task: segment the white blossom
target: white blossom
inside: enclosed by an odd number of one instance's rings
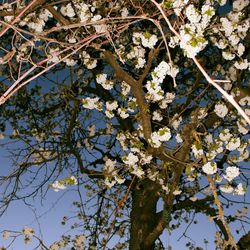
[[[76,3],[74,3],[74,4],[78,11],[78,15],[81,21],[81,22],[85,22],[90,19],[93,15],[90,10],[90,8],[89,10],[90,5],[80,2]]]
[[[101,33],[106,31],[107,29],[106,25],[101,23],[102,24],[94,25],[93,25],[96,31],[96,33]],[[98,14],[98,15],[93,16],[91,20],[93,22],[97,22],[101,20],[102,18],[102,16]]]
[[[163,118],[160,112],[158,111],[154,111],[153,113],[152,120],[161,121],[163,120]]]
[[[115,169],[116,163],[117,163],[115,159],[114,161],[108,158],[109,159],[105,159],[104,171],[108,173],[108,174],[112,173]]]
[[[103,74],[105,73],[101,74],[98,74],[96,77],[96,81],[98,84],[102,84],[106,82],[107,80],[107,74]]]
[[[143,35],[142,34],[141,39],[142,44],[144,47],[153,48],[154,48],[154,47],[156,44],[158,40],[157,36],[156,35],[152,35],[148,33],[147,33]]]
[[[70,37],[69,39],[68,37],[68,42],[73,44],[77,42],[76,38],[74,37]]]
[[[164,190],[165,194],[169,194],[170,190],[168,186],[167,185],[163,185],[160,187]]]
[[[208,41],[204,38],[203,33],[203,28],[199,26],[200,31],[198,33],[196,29],[199,28],[196,26],[192,23],[193,24],[186,24],[181,26],[180,31],[180,35],[181,39],[180,43],[180,47],[185,50],[187,57],[191,58],[195,56],[201,51],[205,48],[208,43]]]
[[[226,91],[230,91],[232,87],[232,84],[228,82],[229,83],[225,83],[224,86],[224,90]]]
[[[121,84],[121,92],[123,96],[127,96],[129,93],[131,89],[130,85],[123,81]]]
[[[202,157],[204,153],[202,148],[197,148],[199,147],[195,144],[193,144],[192,147],[192,151],[194,155],[195,158],[197,159],[201,157],[201,155]]]
[[[195,196],[193,196],[189,198],[191,201],[195,202],[198,198]]]
[[[248,60],[247,59],[243,59],[245,60],[238,62],[237,60],[234,64],[234,66],[238,69],[243,70],[248,68],[249,66]]]
[[[202,21],[204,21],[204,17],[206,19],[208,19],[208,21],[215,15],[215,11],[213,7],[208,4],[204,4],[202,7],[201,11],[202,15]]]
[[[217,164],[214,162],[207,162],[202,168],[203,172],[207,174],[207,175],[211,175],[216,173],[217,171]]]
[[[171,35],[170,40],[170,41],[168,45],[170,46],[168,47],[175,48],[179,43],[179,38],[175,36],[172,37]]]
[[[140,164],[145,165],[145,164],[149,164],[151,161],[153,157],[151,156],[153,155],[146,155],[145,153],[141,152],[140,151],[140,156],[141,160],[140,158]]]
[[[234,137],[230,138],[230,139],[226,145],[226,148],[231,151],[235,150],[236,149],[240,146],[240,138],[237,138]]]
[[[182,191],[177,189],[173,192],[173,195],[178,195],[182,193]]]
[[[139,69],[144,67],[144,66],[146,62],[147,61],[143,58],[139,57],[138,59],[137,57],[135,68]]]
[[[96,67],[97,65],[97,60],[93,59],[91,60],[90,60],[85,64],[88,69],[92,69]]]
[[[106,187],[110,189],[111,188],[116,184],[116,181],[114,179],[110,180],[109,178],[105,178],[104,183]]]
[[[201,120],[203,119],[207,116],[208,112],[207,114],[207,109],[205,108],[200,108],[198,111],[198,119]]]
[[[227,60],[231,60],[230,61],[234,59],[235,58],[235,54],[234,54],[229,51],[223,51],[222,54],[223,58]]]
[[[227,167],[226,171],[226,175],[224,175],[224,178],[228,180],[230,182],[235,178],[238,176],[239,176],[240,172],[238,167],[232,166],[228,166],[230,167]]]
[[[151,134],[151,138],[150,141],[153,147],[158,148],[161,146],[162,142],[168,141],[171,137],[170,129],[166,127],[160,129],[159,130],[157,133],[156,131]]]
[[[128,9],[125,7],[124,6],[121,10],[121,16],[123,17],[127,17],[129,14]]]
[[[198,23],[200,21],[201,17],[201,16],[198,11],[194,6],[195,5],[191,4],[186,8],[186,15],[188,19],[191,23]]]
[[[180,16],[182,10],[184,6],[186,6],[189,1],[190,0],[174,0],[176,1],[172,1],[173,7],[173,9],[176,15],[179,16]]]
[[[163,101],[166,101],[166,103],[172,103],[175,97],[175,93],[173,93],[167,92]]]
[[[135,68],[139,69],[144,67],[145,63],[146,63],[145,56],[146,50],[142,47],[138,45],[138,46],[133,47],[131,51],[127,54],[127,59],[132,60],[135,64]]]
[[[117,109],[119,116],[123,119],[125,119],[129,117],[129,113],[128,115],[127,110],[126,108],[118,108],[118,111]]]
[[[216,104],[215,107],[215,111],[216,115],[222,118],[223,118],[227,115],[228,111],[228,107],[227,109],[226,105],[219,103],[220,104]]]
[[[219,136],[220,140],[225,142],[229,140],[232,136],[232,135],[229,130],[230,129],[224,129],[220,132]]]
[[[164,93],[159,84],[159,83],[156,82],[156,83],[152,81],[147,81],[146,87],[148,92],[146,95],[146,99],[151,101],[153,102],[157,102],[163,99],[164,97]]]
[[[182,117],[181,116],[178,118],[173,120],[171,124],[174,129],[177,130],[180,125],[180,124],[182,121]]]
[[[248,144],[246,141],[242,141],[240,146],[237,150],[241,152],[242,152],[247,148]]]
[[[4,240],[8,240],[10,236],[10,232],[6,230],[5,230],[2,235],[2,236]]]
[[[159,131],[157,132],[160,138],[160,141],[168,141],[171,137],[170,129],[166,127],[162,127],[164,128],[159,129]]]
[[[70,176],[69,180],[70,178],[70,185],[77,185],[78,183],[78,182],[75,176]]]
[[[97,97],[93,98],[87,97],[82,99],[82,104],[84,108],[91,109],[96,109],[100,111],[102,109],[102,105],[99,101],[99,98]]]
[[[238,195],[244,195],[246,192],[246,188],[241,184],[243,183],[239,183],[236,188],[235,187],[234,193]]]
[[[244,135],[248,133],[249,129],[248,130],[248,125],[245,119],[244,118],[240,118],[237,122],[238,129],[240,133]]]
[[[160,147],[162,143],[159,138],[159,136],[157,132],[153,132],[151,136],[151,145],[152,143],[153,147],[158,148]]]
[[[71,4],[72,3],[68,3],[66,6],[62,6],[60,12],[61,10],[61,13],[65,16],[70,17],[70,18],[75,16],[75,13],[73,8]]]
[[[224,39],[219,39],[219,41],[216,41],[215,44],[219,49],[225,49],[228,45],[228,41]]]
[[[214,181],[217,183],[218,183],[222,182],[223,178],[218,174],[217,173],[214,177]]]
[[[213,147],[217,154],[219,154],[223,152],[223,142],[217,138],[215,140],[215,144],[214,142]]]
[[[83,235],[76,235],[74,239],[72,241],[75,248],[80,250],[85,248],[84,247],[86,241],[86,237]]]
[[[131,165],[132,166],[136,164],[139,160],[138,156],[137,156],[130,152],[129,154],[122,157],[123,162],[128,165]]]
[[[10,15],[6,16],[4,16],[4,20],[5,22],[10,23],[14,18],[14,16]]]
[[[234,33],[232,33],[228,38],[230,42],[230,43],[232,46],[236,46],[240,41],[240,38]]]
[[[228,37],[230,36],[234,29],[233,24],[225,17],[224,17],[220,18],[220,19],[222,26],[223,30],[225,31],[225,35]]]
[[[137,32],[134,32],[133,35],[132,40],[135,45],[140,45],[141,39],[141,33]]]
[[[225,193],[232,193],[234,190],[232,186],[230,185],[221,185],[220,188],[221,191]]]
[[[154,70],[151,75],[152,75],[153,81],[153,82],[158,83],[162,83],[164,79],[166,76],[166,74],[171,74],[170,71],[170,65],[164,61],[162,61]]]
[[[39,19],[35,22],[28,22],[27,25],[30,29],[36,31],[34,32],[39,33],[43,32],[43,29],[45,25],[45,21],[41,19]]]
[[[125,182],[125,179],[120,176],[117,174],[114,176],[115,181],[119,184],[119,185]]]
[[[88,69],[92,69],[96,67],[97,65],[97,60],[90,57],[90,55],[85,51],[84,50],[80,56],[82,59],[84,64]]]
[[[158,40],[157,36],[153,34],[153,35],[147,32],[143,33],[135,32],[133,34],[133,43],[136,45],[140,45],[140,41],[142,45],[147,48],[154,48],[154,47],[156,44]]]
[[[108,118],[110,119],[114,117],[114,113],[111,111],[107,110],[106,109],[105,114],[107,117]]]
[[[183,140],[180,134],[178,132],[176,135],[176,139],[177,143],[182,143],[183,141]]]
[[[49,58],[48,62],[55,63],[59,62],[60,60],[59,49],[58,47],[56,48],[50,48],[48,52],[48,60]]]
[[[55,192],[59,192],[58,191],[66,189],[66,186],[62,184],[58,181],[55,181],[52,185],[51,183],[51,188],[53,188]]]
[[[238,11],[238,12],[244,9],[249,3],[249,1],[247,0],[234,0],[233,3],[233,9],[234,11]]]
[[[114,101],[107,101],[106,104],[106,109],[110,111],[116,110],[118,108],[118,104],[116,100]]]
[[[27,236],[31,236],[32,237],[35,233],[33,229],[29,227],[25,226],[22,230],[23,235]]]
[[[76,65],[77,61],[73,59],[67,58],[63,60],[66,64],[67,66],[72,67],[75,65]]]
[[[207,134],[205,137],[205,141],[206,141],[208,145],[209,143],[209,145],[213,143],[213,135],[211,134]]]
[[[245,50],[245,46],[241,43],[237,46],[237,52],[238,56],[242,56],[244,54]],[[242,65],[241,68],[244,67],[245,69],[245,65]]]
[[[143,178],[141,177],[145,174],[143,170],[139,167],[133,167],[133,171],[130,171],[131,173],[135,175],[139,178]]]
[[[250,105],[250,96],[245,96],[247,97],[244,97],[239,100],[239,104],[242,106]]]

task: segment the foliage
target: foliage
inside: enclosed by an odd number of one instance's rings
[[[217,225],[218,231],[215,238],[218,249],[238,248],[229,225],[234,222],[249,223],[244,197],[249,179],[246,163],[249,159],[249,133],[250,97],[248,84],[249,70],[248,56],[249,24],[247,0],[237,0],[231,5],[225,1],[169,0],[159,3],[153,0],[145,1],[136,0],[114,1],[55,1],[36,0],[30,1],[18,1],[0,6],[1,43],[0,54],[1,87],[1,114],[0,119],[1,139],[12,142],[10,149],[13,166],[9,173],[0,179],[3,188],[0,204],[2,215],[11,201],[44,195],[52,189],[56,191],[75,188],[79,194],[79,201],[74,202],[78,222],[72,228],[72,234],[46,247],[42,241],[28,228],[23,233],[27,242],[34,236],[43,249],[61,249],[70,246],[74,249],[103,249],[108,248],[112,238],[119,239],[119,243],[112,249],[163,249],[161,236],[166,227],[169,231],[176,230],[187,219],[182,213],[207,215]],[[236,216],[225,216],[225,207],[235,203],[243,203],[243,210]],[[19,232],[5,233],[5,238],[16,238]],[[159,200],[164,204],[161,212],[156,210]],[[223,7],[229,10],[222,15]],[[65,216],[63,224],[69,221]],[[194,248],[191,242],[187,247]]]

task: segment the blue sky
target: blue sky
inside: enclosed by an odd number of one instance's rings
[[[31,207],[27,206],[21,201],[12,202],[6,213],[0,219],[0,231],[5,229],[17,231],[21,231],[24,226],[29,226],[35,229],[36,235],[42,237],[45,243],[49,245],[54,241],[59,239],[62,234],[68,234],[70,229],[66,226],[62,226],[61,223],[62,217],[66,215],[68,216],[73,215],[74,208],[71,203],[78,197],[74,190],[69,188],[67,191],[55,192],[52,189],[48,191],[46,198],[42,201],[38,198],[34,200],[30,199],[29,201]],[[209,221],[205,216],[198,215],[196,219],[198,224],[192,224],[186,233],[186,236],[192,238],[198,246],[200,246],[207,250],[214,249],[213,241],[214,239],[214,234],[216,230],[214,223]],[[185,230],[188,224],[183,223],[180,229],[175,231],[170,235],[166,232],[163,234],[162,239],[166,245],[170,244],[173,250],[187,249],[185,245],[188,239],[183,236],[178,242],[178,240]],[[23,242],[23,238],[21,235],[9,249],[18,250],[32,250],[36,245],[34,241],[26,246]],[[5,150],[2,149],[0,155],[1,163],[0,174],[6,173],[6,170],[11,168],[11,164],[5,156],[7,154]],[[7,246],[8,241],[3,241],[0,237],[0,246],[2,245]],[[209,243],[206,248],[204,242],[205,237]]]

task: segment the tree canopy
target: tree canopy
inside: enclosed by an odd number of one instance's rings
[[[8,148],[13,165],[9,172],[0,177],[1,190],[0,211],[2,217],[12,201],[43,197],[53,190],[57,192],[74,189],[79,193],[79,200],[75,201],[77,223],[72,229],[72,233],[47,246],[36,235],[33,229],[28,227],[23,228],[22,233],[26,242],[35,240],[42,249],[118,249],[164,249],[164,241],[161,237],[164,230],[175,231],[186,221],[193,223],[192,215],[203,214],[215,223],[217,230],[214,240],[218,249],[246,249],[250,244],[246,229],[249,223],[247,207],[249,203],[246,195],[249,179],[249,127],[250,123],[249,54],[249,6],[247,0],[226,1],[200,0],[122,0],[113,1],[53,0],[23,0],[1,4],[0,9],[0,70],[1,74],[0,97],[0,125],[2,144]],[[238,243],[230,226],[239,222],[242,228],[238,232],[242,238]],[[4,231],[3,236],[6,240],[11,237],[15,238],[16,232]],[[241,206],[236,214],[230,214],[230,207],[236,204]],[[71,222],[66,216],[62,224]],[[189,243],[187,247],[192,250],[196,247]],[[111,246],[112,238],[118,243]],[[157,206],[160,202],[162,209],[158,211]]]

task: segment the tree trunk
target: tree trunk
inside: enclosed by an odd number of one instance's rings
[[[133,190],[132,195],[132,208],[130,216],[131,222],[130,235],[129,250],[150,250],[154,249],[154,242],[150,242],[146,241],[147,237],[154,229],[158,221],[158,217],[156,213],[157,203],[159,199],[159,195],[158,193],[159,189],[159,185],[158,185],[153,182],[149,180],[144,180]]]

